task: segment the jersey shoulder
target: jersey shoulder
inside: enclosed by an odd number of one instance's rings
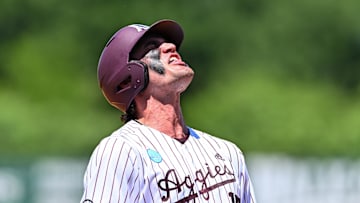
[[[96,156],[96,160],[100,160],[104,158],[105,157],[109,157],[113,155],[111,154],[117,153],[128,156],[127,154],[132,154],[132,156],[137,156],[139,155],[138,148],[141,144],[139,141],[138,134],[134,131],[137,129],[133,129],[130,123],[124,125],[111,133],[109,136],[102,138],[98,144],[93,152],[92,156]],[[136,128],[136,123],[135,126]],[[119,152],[121,151],[122,153]]]
[[[206,142],[210,143],[215,146],[222,150],[226,150],[230,152],[230,153],[234,153],[234,152],[242,154],[242,152],[240,148],[233,142],[226,139],[215,136],[203,131],[195,129],[192,129],[199,137],[205,140],[206,140]]]
[[[141,143],[139,142],[145,134],[141,132],[140,125],[142,125],[134,121],[130,121],[128,122],[116,130],[112,132],[109,136],[104,138],[101,142],[103,142],[109,140],[118,140],[127,144],[131,146],[136,147],[137,145],[141,145]]]

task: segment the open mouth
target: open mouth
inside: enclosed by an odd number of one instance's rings
[[[168,63],[174,65],[179,65],[186,66],[186,62],[185,64],[178,55],[172,55],[169,59]]]
[[[178,58],[173,56],[174,57],[170,57],[169,62],[169,64],[174,63],[180,60]]]

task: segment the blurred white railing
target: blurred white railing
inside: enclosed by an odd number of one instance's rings
[[[258,202],[261,203],[338,203],[360,203],[360,159],[355,160],[343,158],[331,158],[326,159],[312,158],[295,158],[282,155],[254,155],[248,157],[248,165],[254,185]]]

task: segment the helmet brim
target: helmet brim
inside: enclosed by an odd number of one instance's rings
[[[184,35],[183,31],[181,27],[177,22],[170,20],[161,20],[157,22],[156,22],[152,25],[150,27],[146,32],[147,33],[151,33],[158,34],[162,36],[168,40],[173,43],[179,48],[183,40]]]
[[[176,22],[172,20],[160,20],[151,25],[142,35],[143,36],[139,37],[136,43],[133,48],[132,52],[133,52],[135,47],[137,47],[142,40],[148,36],[155,35],[163,37],[168,42],[172,43],[176,45],[177,50],[179,49],[184,37],[184,34],[182,29],[180,25]],[[144,56],[146,54],[147,50],[136,50],[141,53],[133,53],[134,55],[129,57],[138,60]]]

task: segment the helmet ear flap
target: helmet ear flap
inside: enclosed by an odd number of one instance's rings
[[[109,102],[112,105],[124,112],[128,109],[131,103],[138,93],[142,91],[147,87],[149,79],[148,70],[147,65],[143,62],[134,60],[129,62],[122,68],[117,69],[118,71],[111,76],[107,81],[108,83],[102,85],[103,92],[106,98]],[[106,94],[107,92],[111,92],[111,94]]]
[[[136,81],[138,84],[139,82],[141,87],[142,87],[140,91],[144,90],[148,86],[149,80],[148,66],[145,62],[138,60],[133,60],[129,62],[128,62],[127,66],[129,70],[132,69],[134,69],[135,66],[137,70],[141,70],[140,72],[143,72],[142,75],[138,75],[137,78],[141,78],[141,79]],[[136,74],[142,74],[138,71],[137,72]]]

